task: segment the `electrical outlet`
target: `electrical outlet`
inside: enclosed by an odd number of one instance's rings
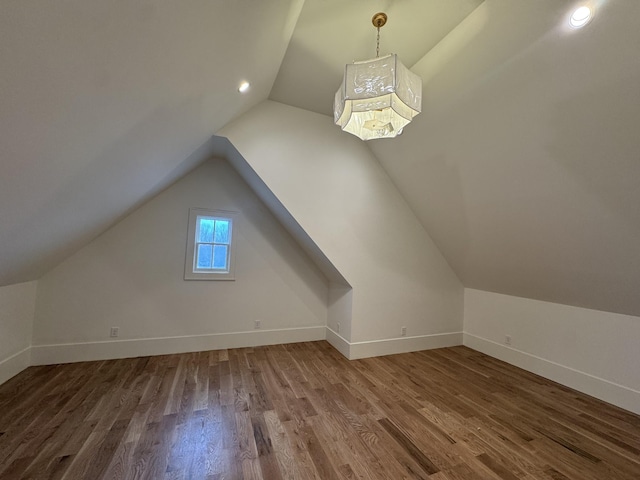
[[[505,344],[507,345],[511,345],[511,337],[510,335],[506,335],[505,338]]]
[[[407,332],[407,328],[406,326],[402,326],[401,329],[401,336],[406,336]]]
[[[110,330],[110,337],[118,337],[119,335],[119,327],[111,327]]]
[[[257,319],[259,320],[255,320],[255,323],[254,328],[257,329],[261,329],[261,320]]]
[[[337,333],[340,333],[340,322],[337,322]]]

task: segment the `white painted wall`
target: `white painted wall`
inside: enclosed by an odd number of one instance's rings
[[[640,413],[640,352],[637,347],[640,336],[640,318],[631,316],[592,310],[465,288],[464,344],[470,347],[634,412]],[[505,345],[505,335],[511,336],[511,346]]]
[[[328,281],[227,162],[213,159],[195,170],[114,226],[40,279],[36,306],[33,363],[42,363],[216,348],[323,338],[327,319]],[[187,281],[183,280],[188,213],[190,207],[240,211],[234,232],[236,243],[236,281]],[[119,341],[111,342],[109,332],[111,325],[120,327]],[[262,331],[254,331],[255,319],[262,319]]]
[[[330,328],[335,331],[337,319],[342,318],[340,335],[351,344],[399,338],[401,326],[407,326],[407,337],[456,334],[460,343],[463,317],[463,287],[403,198],[365,143],[335,127],[332,118],[267,100],[218,133],[230,141],[353,288],[351,300],[351,322],[346,321],[343,314],[349,307],[348,302],[334,305],[338,308],[330,309]],[[332,306],[340,296],[332,295]],[[375,348],[367,350],[375,355]]]
[[[33,329],[37,281],[29,282],[0,287],[0,384],[17,374],[30,365],[30,348]]]

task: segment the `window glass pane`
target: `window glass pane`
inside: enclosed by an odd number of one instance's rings
[[[214,243],[220,243],[229,244],[229,220],[215,220],[215,236]]]
[[[204,218],[198,218],[199,226],[199,235],[197,241],[200,242],[213,242],[214,223],[214,219]]]
[[[228,247],[223,245],[215,245],[213,252],[213,269],[227,269],[227,253]]]
[[[197,245],[197,257],[196,268],[211,268],[212,264],[212,245],[205,244]]]

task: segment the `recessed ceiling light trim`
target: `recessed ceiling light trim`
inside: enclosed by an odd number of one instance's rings
[[[585,5],[584,5],[574,10],[569,19],[569,24],[571,27],[576,29],[581,28],[588,24],[591,20],[593,16],[593,12],[591,8]]]
[[[250,88],[250,83],[246,81],[242,81],[244,82],[241,82],[238,88],[238,91],[241,93],[246,93]]]

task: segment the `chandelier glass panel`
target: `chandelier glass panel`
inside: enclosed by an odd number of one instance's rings
[[[334,120],[343,130],[365,140],[380,138],[391,138],[401,134],[404,127],[421,111],[422,91],[422,79],[412,72],[401,63],[395,53],[370,60],[358,61],[346,65],[344,78],[340,89],[336,92],[334,104]],[[378,13],[372,18],[372,23],[378,30],[378,52],[379,50],[379,30],[386,22],[386,14]]]

